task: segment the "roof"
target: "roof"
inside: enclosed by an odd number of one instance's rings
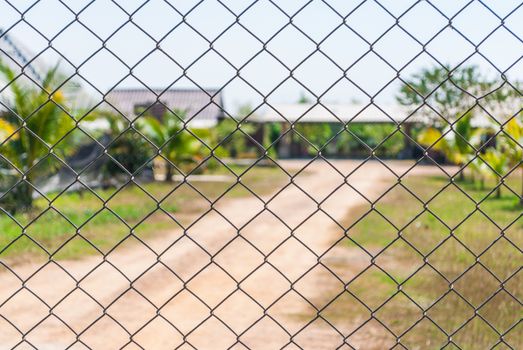
[[[274,105],[263,113],[249,118],[249,121],[258,122],[282,122],[287,121],[292,122],[317,123],[326,122],[339,123],[340,121],[344,123],[350,122],[357,123],[384,123],[415,122],[414,118],[409,116],[408,110],[404,107],[397,105],[380,106],[380,108],[373,105],[368,106],[357,104],[346,105],[334,104],[317,105],[309,104],[284,104],[280,105]]]
[[[223,114],[223,105],[221,92],[216,89],[171,89],[167,90],[161,89],[147,89],[116,89],[109,92],[106,97],[106,100],[128,119],[135,119],[137,107],[148,107],[154,105],[158,100],[172,110],[178,109],[186,111],[186,119],[191,119],[191,125],[196,123],[214,125]]]
[[[264,112],[249,117],[249,121],[261,123],[271,122],[328,123],[399,123],[431,123],[431,118],[441,119],[440,117],[428,107],[420,108],[413,112],[412,107],[397,105],[375,105],[353,104],[349,105],[333,104],[324,104],[324,106],[316,104],[274,104]],[[472,124],[475,127],[486,127],[494,125],[491,117],[481,109],[475,109]],[[495,115],[511,115],[509,114],[497,113]]]

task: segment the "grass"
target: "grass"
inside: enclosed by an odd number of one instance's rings
[[[145,239],[166,233],[180,226],[172,219],[174,218],[182,224],[203,213],[210,207],[206,197],[213,201],[253,195],[242,186],[237,184],[235,177],[231,176],[230,182],[191,182],[192,187],[187,184],[156,182],[137,185],[127,185],[122,188],[96,189],[93,193],[86,191],[59,195],[49,194],[50,202],[43,198],[36,199],[34,210],[29,213],[15,215],[17,223],[5,214],[0,214],[0,259],[14,263],[53,257],[53,259],[72,259],[99,252],[106,253],[133,231],[138,238]],[[288,179],[285,173],[275,167],[254,167],[242,175],[242,183],[258,195],[263,195],[271,192],[278,186],[282,187]],[[247,168],[232,165],[231,169],[238,175],[242,174]],[[233,175],[224,169],[218,169],[213,173]],[[230,188],[225,197],[220,197]]]
[[[376,265],[350,280],[348,287],[350,292],[339,298],[324,312],[324,317],[335,323],[361,322],[370,318],[371,312],[391,330],[393,334],[377,323],[372,334],[380,344],[395,345],[395,337],[401,337],[402,343],[409,349],[470,349],[489,349],[497,345],[496,349],[523,348],[522,315],[523,280],[522,265],[523,227],[522,210],[516,195],[505,188],[500,199],[470,182],[461,182],[449,186],[449,180],[439,177],[413,177],[402,184],[428,205],[425,210],[423,204],[401,186],[397,186],[376,204],[375,210],[362,206],[351,212],[345,223],[350,237],[344,243],[348,254],[362,254],[362,248],[374,256]],[[506,184],[520,194],[520,179],[510,179]],[[364,307],[356,298],[368,305],[370,310]],[[502,336],[506,344],[497,344]],[[355,267],[346,265],[342,269],[349,270]],[[366,269],[367,263],[362,265],[360,271]],[[475,202],[481,202],[477,211]],[[471,198],[463,194],[460,189],[467,193]]]

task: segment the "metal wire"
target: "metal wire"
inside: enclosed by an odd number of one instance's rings
[[[392,348],[412,348],[403,342],[418,326],[427,321],[447,339],[436,347],[463,349],[462,344],[455,340],[461,331],[479,319],[498,337],[490,347],[516,349],[518,345],[505,339],[512,332],[521,332],[521,298],[506,287],[521,272],[521,266],[506,276],[500,276],[481,260],[500,242],[508,243],[521,256],[522,248],[505,233],[521,220],[521,212],[508,224],[495,221],[481,205],[500,187],[521,198],[505,181],[521,164],[502,174],[484,159],[484,152],[490,141],[501,135],[509,137],[519,148],[523,146],[506,132],[508,120],[492,114],[484,99],[493,91],[477,97],[454,82],[451,77],[458,68],[478,56],[487,61],[507,86],[521,96],[519,85],[507,78],[507,72],[521,62],[522,56],[505,68],[499,68],[493,60],[483,53],[482,44],[503,29],[522,46],[523,41],[506,22],[523,6],[521,2],[502,15],[488,1],[472,0],[463,3],[452,15],[448,15],[437,1],[413,1],[399,13],[392,11],[389,1],[363,0],[344,13],[332,0],[302,1],[294,11],[288,12],[282,2],[254,0],[239,11],[228,1],[199,0],[184,10],[178,2],[162,1],[181,19],[158,39],[138,22],[139,12],[153,0],[142,1],[133,11],[121,1],[112,0],[105,3],[116,6],[126,19],[105,39],[83,21],[82,14],[101,1],[92,0],[79,7],[62,0],[56,1],[71,20],[52,36],[46,35],[28,17],[32,9],[46,1],[35,1],[23,10],[17,2],[3,0],[4,5],[17,13],[18,20],[0,31],[0,39],[14,45],[11,34],[18,26],[27,26],[49,44],[29,59],[18,49],[14,58],[0,46],[2,55],[18,65],[19,74],[3,84],[0,93],[5,95],[13,82],[23,77],[50,97],[75,80],[80,79],[103,98],[79,116],[56,104],[75,124],[53,144],[49,144],[27,126],[27,121],[41,109],[43,105],[29,115],[19,115],[7,102],[1,102],[2,107],[21,121],[22,126],[4,138],[0,146],[5,146],[21,129],[46,146],[47,153],[28,169],[20,169],[4,154],[0,155],[6,166],[17,174],[18,181],[3,190],[2,198],[7,198],[20,184],[27,183],[46,204],[46,209],[22,223],[8,208],[0,207],[1,211],[22,233],[1,249],[2,255],[24,238],[46,253],[47,259],[28,275],[21,275],[8,259],[1,258],[0,263],[5,271],[20,282],[20,287],[0,296],[1,333],[12,327],[19,336],[11,348],[39,348],[30,338],[52,318],[70,330],[74,337],[66,348],[92,348],[85,340],[87,334],[107,318],[121,327],[129,340],[118,348],[146,348],[136,337],[159,319],[164,322],[182,339],[173,348],[199,348],[190,338],[210,320],[215,320],[233,334],[236,341],[226,348],[250,348],[243,338],[267,318],[285,333],[286,341],[277,348],[310,348],[298,340],[314,324],[321,320],[338,338],[337,348],[359,348],[352,340],[370,325],[376,323],[394,339]],[[229,135],[213,145],[189,127],[196,114],[186,120],[162,100],[162,95],[183,80],[188,81],[203,92],[209,100],[198,112],[214,105],[237,125]],[[107,97],[128,77],[140,82],[155,100],[122,129],[117,137],[106,143],[93,136],[83,123],[103,105],[109,106],[124,118],[129,116]],[[473,100],[469,108],[456,118],[444,114],[414,87],[403,75],[421,56],[428,56],[446,71],[446,77],[427,96],[431,95],[445,84],[451,84]],[[158,104],[181,119],[181,128],[161,145],[154,144],[137,125],[153,106]],[[369,146],[348,127],[368,108],[374,108],[390,119],[396,130],[375,146]],[[378,251],[371,251],[351,236],[353,227],[375,213],[395,230],[396,237]],[[215,54],[236,72],[212,94],[187,72],[209,53]],[[128,63],[106,43],[130,24],[154,43],[154,48],[134,63]],[[74,25],[82,27],[102,44],[80,63],[75,63],[52,44]],[[156,204],[152,211],[142,213],[138,223],[129,223],[107,204],[131,183]],[[106,252],[100,247],[81,231],[103,211],[108,211],[127,229],[127,234]],[[101,51],[110,54],[128,73],[106,91],[82,74],[82,68]],[[484,198],[477,200],[456,182],[458,175],[477,159],[485,163],[500,181]],[[50,211],[74,227],[75,234],[51,250],[29,234],[30,227]],[[155,53],[161,53],[184,73],[159,92],[134,72]],[[159,156],[184,177],[165,194],[156,197],[136,178]],[[341,28],[348,30],[367,45],[367,49],[347,67],[343,67],[324,50],[323,44]],[[76,238],[82,238],[101,258],[80,279],[56,258],[62,248]],[[329,248],[319,253],[296,232],[318,213],[327,217],[345,234],[329,244]],[[415,91],[423,102],[414,108],[404,121],[399,122],[377,100],[378,96],[399,82]],[[370,208],[347,228],[324,206],[342,188],[347,187],[357,193]],[[456,132],[456,125],[470,110],[481,109],[497,124],[496,132],[478,148]],[[375,153],[396,134],[401,135],[424,153],[400,174]],[[342,127],[321,146],[309,141],[311,136],[295,128],[312,108],[323,107]],[[425,214],[431,214],[449,233],[427,253],[403,236],[404,230]],[[375,161],[394,175],[397,181],[373,200],[349,180],[371,161]],[[339,244],[347,239],[368,258],[369,264],[349,280],[342,278],[326,261]],[[369,305],[352,287],[360,277],[376,269],[395,282],[396,291],[378,306]],[[164,40],[182,26],[186,26],[207,44],[208,48],[187,65],[162,46]],[[189,294],[209,311],[208,316],[201,319],[190,329],[182,329],[162,313],[169,303],[184,293]],[[241,72],[261,54],[269,55],[287,71],[286,77],[266,93]],[[326,149],[343,133],[348,133],[368,151],[368,156],[349,172],[339,169],[338,163],[325,156]],[[262,144],[242,127],[255,114],[265,108],[274,109],[289,127],[269,144]],[[101,308],[101,314],[76,330],[56,312],[63,301],[80,291]],[[131,172],[113,156],[111,150],[127,132],[139,135],[154,154],[137,169]],[[499,230],[499,236],[480,252],[475,251],[455,233],[459,226],[475,214],[479,214]],[[340,82],[349,82],[368,102],[348,121],[344,121],[323,98]],[[215,46],[219,39],[238,26],[262,47],[242,64],[235,64]],[[438,142],[451,134],[457,135],[471,148],[474,156],[451,172],[432,158],[431,153]],[[279,89],[289,82],[295,83],[314,99],[309,109],[292,122],[270,99]],[[126,178],[107,199],[83,179],[90,168],[106,157],[119,167]],[[479,304],[471,302],[453,286],[477,266],[483,267],[500,286]],[[424,307],[403,288],[421,271],[428,268],[441,277],[449,288],[429,305]],[[158,213],[168,216],[174,227],[181,228],[183,234],[158,251],[136,233],[149,218]],[[402,127],[426,108],[449,127],[431,147],[424,147]],[[261,97],[260,103],[238,119],[215,99],[234,81],[240,81]],[[80,169],[75,169],[68,160],[53,151],[77,130],[103,151]],[[289,27],[301,34],[315,48],[292,67],[268,45],[281,33]],[[31,287],[31,280],[49,266],[55,266],[73,281],[74,286],[53,304]],[[296,72],[315,55],[319,55],[339,70],[339,78],[320,93],[297,77]],[[162,153],[169,143],[182,135],[189,135],[203,145],[207,154],[188,172]],[[406,244],[423,262],[402,281],[397,281],[378,261],[397,243]],[[168,291],[169,297],[158,305],[136,287],[138,281],[159,266],[167,270],[183,285],[180,289]],[[27,176],[45,162],[50,157],[75,178],[52,196],[27,180]],[[254,225],[264,215],[272,215],[290,234],[266,252],[241,234],[250,226]],[[241,178],[263,162],[269,162],[288,178],[288,183],[268,197],[261,196]],[[104,204],[81,224],[62,213],[57,201],[77,186]],[[110,266],[128,281],[128,286],[105,305],[83,284],[105,266]],[[108,311],[130,292],[136,292],[156,312],[132,330]],[[29,293],[47,309],[48,313],[29,329],[23,329],[1,310],[15,301],[21,293]],[[236,292],[241,292],[263,311],[240,332],[217,312]],[[470,200],[474,208],[457,226],[448,222],[430,207],[438,196],[448,189],[456,190]],[[288,289],[267,305],[246,290],[243,285],[265,268],[270,268],[288,283]],[[448,183],[428,198],[423,198],[409,188],[404,181],[423,163],[429,162],[448,177]],[[215,198],[211,198],[189,179],[210,161],[215,161],[233,176],[233,183]],[[201,277],[210,267],[217,268],[234,281],[235,287],[213,305],[191,287],[191,282]],[[165,256],[182,241],[191,241],[208,259],[187,279],[164,261]],[[136,276],[130,276],[111,259],[111,254],[131,240],[137,241],[156,259]],[[313,4],[325,5],[340,22],[318,41],[296,23],[296,18]],[[471,6],[479,6],[499,23],[480,42],[474,42],[453,23]],[[317,268],[322,268],[344,286],[320,307],[296,286],[312,275]],[[395,224],[378,205],[387,195],[398,189],[408,192],[421,207],[421,211],[401,225]],[[449,67],[431,52],[430,44],[441,37],[447,28],[474,48],[461,62]],[[262,256],[261,262],[240,279],[229,268],[219,262],[223,253],[240,239]],[[206,202],[207,208],[187,224],[165,208],[167,198],[181,188],[189,188]],[[298,181],[310,165],[320,160],[341,177],[329,193],[318,199]],[[398,68],[375,48],[394,30],[398,30],[419,45],[419,51]],[[279,249],[292,241],[299,244],[316,261],[293,280],[288,277],[284,267],[276,265],[271,259]],[[350,332],[341,328],[324,314],[343,294],[350,294],[368,313],[369,317],[360,319]],[[214,252],[191,235],[191,230],[212,215],[217,215],[236,232]],[[430,259],[452,240],[474,257],[474,263],[450,279]],[[290,223],[271,207],[278,197],[290,188],[299,190],[316,209],[296,223]],[[260,155],[239,174],[217,154],[222,146],[239,135],[252,143]],[[270,153],[281,142],[292,135],[314,151],[314,155],[298,171],[290,171]],[[261,208],[240,224],[222,211],[218,203],[239,185],[260,204]],[[50,50],[71,67],[73,72],[51,91],[46,90],[34,64],[39,57]],[[350,73],[358,64],[367,62],[371,54],[393,72],[393,78],[387,81],[375,92],[368,92]],[[260,37],[241,21],[262,3],[285,17],[285,23],[266,39]],[[471,308],[471,314],[451,331],[441,326],[430,314],[448,295],[455,295]],[[297,295],[312,309],[314,315],[296,329],[289,329],[288,325],[270,311],[289,295]],[[372,41],[353,25],[352,16],[369,3],[386,14],[392,23]],[[403,19],[421,6],[428,6],[446,24],[425,40],[419,39],[403,23]],[[520,309],[515,311],[517,321],[504,329],[500,329],[481,314],[481,309],[501,293],[507,294]],[[191,16],[212,3],[227,12],[233,20],[213,38],[209,38],[191,22]],[[422,315],[399,333],[378,315],[399,296],[405,297]],[[372,345],[372,334],[363,348],[385,348]],[[517,117],[522,110],[513,110],[511,117]],[[415,349],[433,347],[421,343]],[[49,281],[48,289],[53,289],[53,281]]]

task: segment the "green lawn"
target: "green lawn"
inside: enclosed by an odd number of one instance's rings
[[[69,193],[60,195],[50,194],[51,203],[42,198],[38,199],[32,212],[14,216],[18,224],[5,214],[0,213],[0,258],[14,263],[43,258],[66,259],[77,258],[100,251],[106,253],[132,232],[141,239],[146,239],[179,227],[173,217],[183,225],[190,223],[193,217],[203,214],[209,207],[209,203],[204,196],[213,201],[218,199],[230,188],[225,197],[230,198],[252,195],[242,185],[236,184],[235,176],[231,176],[230,181],[220,182],[191,182],[192,187],[187,184],[155,182],[138,185],[127,185],[120,190],[113,188],[105,190],[97,189],[93,192]],[[241,182],[258,195],[270,193],[278,186],[283,187],[289,179],[283,171],[275,167],[255,167],[244,173],[245,167],[231,166],[236,175],[242,175]],[[212,172],[216,174],[232,175],[227,169],[221,168]]]
[[[346,254],[361,254],[362,248],[375,257],[376,264],[348,283],[348,292],[338,298],[323,314],[334,322],[362,322],[370,317],[371,312],[392,331],[394,336],[379,325],[375,337],[394,344],[395,336],[401,336],[402,343],[409,349],[471,349],[491,349],[502,337],[510,347],[499,343],[496,349],[523,349],[523,328],[521,320],[523,313],[523,266],[523,227],[522,208],[518,203],[518,197],[507,189],[503,189],[501,198],[495,198],[495,193],[482,201],[490,193],[469,182],[461,182],[450,186],[448,179],[437,177],[413,177],[402,184],[423,201],[428,201],[427,207],[401,186],[397,186],[371,209],[367,206],[362,206],[351,212],[346,222],[350,239],[345,240]],[[506,183],[517,193],[521,192],[521,180],[516,175]],[[357,298],[367,304],[370,310],[361,305]],[[470,195],[470,199],[460,191],[457,186]],[[355,267],[346,265],[347,270]],[[477,207],[474,201],[481,202]]]

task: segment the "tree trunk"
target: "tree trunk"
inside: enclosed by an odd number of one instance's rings
[[[33,189],[28,182],[22,180],[17,186],[12,189],[6,199],[7,201],[6,210],[14,214],[18,212],[25,212],[29,211],[32,207],[33,203]]]
[[[465,180],[465,169],[461,169],[459,172],[459,181],[464,182]],[[459,165],[460,167],[463,165]]]
[[[495,198],[497,198],[497,199],[501,198],[501,186],[498,186],[496,189]]]
[[[522,182],[521,183],[522,187],[521,190],[520,201],[519,201],[521,206],[523,206],[523,166],[520,166],[520,170]]]
[[[171,165],[166,160],[165,164],[166,170],[165,182],[172,182],[172,180],[173,174]]]

